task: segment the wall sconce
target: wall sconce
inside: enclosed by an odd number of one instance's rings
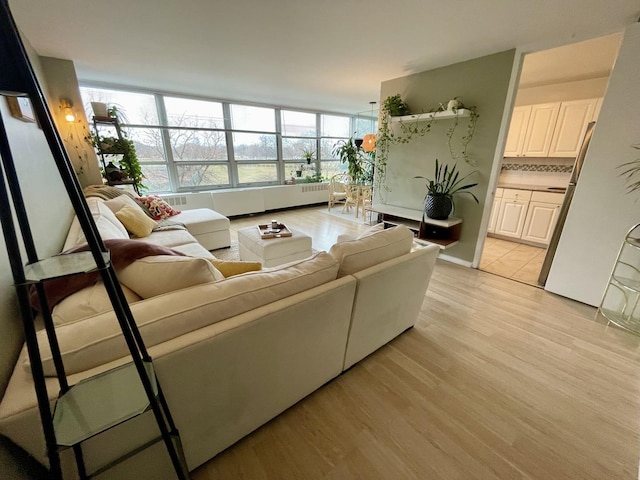
[[[70,123],[75,121],[75,115],[73,112],[72,108],[73,104],[70,100],[62,98],[60,100],[60,107],[63,113],[65,120]]]

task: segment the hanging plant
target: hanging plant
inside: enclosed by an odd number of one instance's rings
[[[451,157],[454,160],[461,158],[468,164],[472,166],[477,166],[477,161],[469,156],[467,149],[468,145],[471,141],[475,133],[478,117],[477,110],[475,106],[466,107],[456,98],[458,106],[451,109],[455,114],[452,125],[447,132],[447,142]],[[458,109],[467,109],[470,113],[466,133],[460,138],[460,152],[456,151],[453,140],[455,132],[459,123]]]

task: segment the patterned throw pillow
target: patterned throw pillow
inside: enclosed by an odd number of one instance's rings
[[[145,197],[139,197],[135,200],[148,211],[154,220],[161,220],[181,213],[181,211],[173,208],[165,201],[161,199],[158,195],[152,195]]]

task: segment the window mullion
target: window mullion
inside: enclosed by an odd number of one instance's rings
[[[278,108],[274,108],[275,118],[276,142],[277,159],[278,167],[277,171],[278,173],[278,183],[282,184],[285,177],[285,169],[283,149],[282,140],[282,133],[281,110]]]
[[[171,146],[169,130],[166,128],[161,128],[161,134],[167,167],[168,178],[171,191],[178,191],[179,189],[178,175],[173,156],[173,151]],[[156,107],[160,126],[167,126],[168,122],[164,102],[164,97],[160,93],[155,95]]]
[[[227,154],[229,165],[229,175],[230,185],[237,188],[239,181],[237,165],[235,159],[232,126],[230,105],[227,101],[222,103],[227,149]]]

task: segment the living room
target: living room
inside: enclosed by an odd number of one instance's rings
[[[460,244],[445,255],[451,262],[438,261],[438,272],[427,296],[429,304],[420,315],[424,323],[417,333],[401,338],[398,343],[419,357],[427,353],[420,353],[417,344],[421,338],[429,332],[431,352],[426,362],[445,362],[438,367],[444,371],[448,371],[451,359],[445,356],[440,357],[434,354],[444,348],[456,352],[465,334],[472,336],[481,335],[497,338],[517,334],[503,325],[479,322],[477,332],[474,328],[445,332],[442,324],[434,323],[433,316],[455,325],[477,308],[471,303],[466,303],[464,307],[458,307],[461,298],[468,294],[459,284],[472,288],[491,288],[490,293],[503,307],[489,306],[480,294],[472,296],[485,310],[482,314],[488,323],[491,316],[500,316],[505,304],[511,302],[509,293],[524,299],[525,304],[511,312],[510,317],[525,312],[529,321],[533,321],[530,312],[538,308],[549,308],[549,315],[544,322],[552,326],[553,310],[555,307],[571,319],[561,327],[553,326],[542,338],[549,337],[560,329],[563,335],[568,335],[571,330],[585,328],[590,331],[589,340],[595,346],[601,341],[596,333],[609,337],[607,347],[612,355],[618,350],[614,364],[619,361],[624,369],[631,368],[633,361],[627,357],[635,340],[603,328],[596,324],[597,331],[590,325],[586,327],[581,323],[592,311],[587,305],[597,304],[612,265],[622,234],[635,220],[632,197],[623,193],[622,182],[616,171],[597,162],[597,156],[591,165],[592,169],[584,172],[586,182],[583,189],[581,208],[574,211],[574,218],[569,220],[570,228],[563,248],[562,244],[555,275],[555,281],[551,281],[548,290],[583,303],[564,303],[547,292],[511,287],[498,283],[489,276],[478,276],[478,271],[467,267],[476,266],[488,218],[485,207],[491,204],[493,189],[497,175],[495,159],[499,157],[505,134],[514,82],[513,73],[517,68],[519,54],[527,49],[521,43],[512,43],[508,49],[500,49],[461,59],[451,56],[452,62],[445,59],[411,75],[392,75],[379,77],[374,91],[365,93],[356,103],[360,106],[352,106],[346,112],[337,107],[303,105],[293,99],[276,100],[265,98],[264,104],[259,98],[253,99],[253,104],[281,105],[286,109],[319,111],[327,114],[350,116],[348,112],[361,111],[371,98],[381,101],[388,96],[400,92],[406,94],[405,98],[409,104],[427,110],[435,106],[435,100],[444,101],[455,96],[458,92],[464,92],[464,97],[477,106],[481,116],[481,131],[475,139],[474,152],[478,159],[478,178],[482,180],[476,193],[480,200],[478,205],[472,202],[460,201],[457,212],[465,221]],[[607,95],[608,106],[603,107],[602,133],[594,144],[593,154],[603,157],[615,156],[621,158],[620,162],[633,159],[634,151],[628,147],[635,142],[632,131],[638,108],[634,108],[640,100],[629,92],[635,91],[619,83],[611,86]],[[13,136],[29,140],[29,147],[16,155],[21,163],[21,169],[30,169],[40,174],[30,176],[27,197],[36,211],[37,204],[46,198],[50,209],[57,210],[57,197],[64,198],[65,194],[61,188],[51,184],[50,167],[44,167],[38,159],[47,158],[47,147],[43,143],[39,132],[17,122],[6,125]],[[307,476],[312,479],[315,474],[299,470],[301,466],[298,461],[282,459],[282,452],[287,451],[286,441],[280,435],[289,435],[293,438],[300,438],[301,431],[292,432],[292,427],[279,418],[273,428],[262,431],[249,439],[239,462],[251,457],[250,451],[263,443],[273,441],[282,448],[271,449],[258,453],[263,463],[268,464],[265,455],[269,452],[285,464],[289,463],[291,470],[280,470],[282,476]],[[72,78],[73,89],[65,89],[70,77],[62,75],[65,80],[57,82],[52,71],[65,71],[58,67],[66,56],[39,51],[34,45],[36,55],[45,57],[42,61],[52,106],[61,97],[73,97],[75,105],[83,104],[77,86],[78,78]],[[408,145],[406,150],[399,153],[400,162],[392,166],[391,179],[400,179],[418,174],[429,174],[430,168],[424,173],[419,161],[427,156],[440,156],[448,153],[437,149],[428,151],[423,143],[418,142]],[[385,382],[377,383],[377,387],[384,389],[386,381],[391,381],[391,374],[399,363],[409,368],[405,362],[407,351],[403,352],[392,346],[383,352],[382,356],[374,358],[364,367],[355,372],[364,384],[371,379],[373,369],[379,365],[382,369],[379,373],[389,374]],[[365,465],[376,465],[371,471],[369,478],[391,478],[400,471],[374,463],[375,448],[365,453],[365,460],[355,458],[351,467],[341,464],[344,471],[337,471],[332,474],[338,478],[348,478],[353,469],[367,471]],[[61,242],[61,238],[51,238],[50,232],[57,232],[56,220],[47,212],[40,212],[41,218],[34,219],[34,225],[43,253],[53,254]],[[421,199],[423,193],[419,184],[413,186],[408,180],[406,184],[391,185],[391,202],[418,207],[414,202]],[[417,451],[396,462],[403,463],[419,462],[419,466],[413,465],[408,476],[429,473],[446,479],[447,468],[453,468],[442,458],[432,467],[416,460]],[[633,57],[637,45],[632,43],[637,37],[631,19],[621,27],[628,27],[617,68],[625,69],[625,58]],[[217,93],[178,91],[157,87],[158,90],[203,99],[227,98],[236,99],[242,104],[250,101],[230,94],[221,96]],[[499,430],[502,437],[518,436],[511,428],[512,417],[505,423],[496,418],[490,420],[483,411],[484,421],[491,424],[489,430]],[[321,398],[304,404],[296,410],[300,416],[314,416],[313,405],[321,410],[332,407],[324,403],[328,398]],[[303,455],[321,471],[327,472],[328,466],[315,463],[317,459],[312,454],[314,448],[330,449],[326,444],[312,442]],[[355,387],[345,384],[347,378],[346,374],[333,383],[329,395],[339,395],[342,389],[350,390]],[[572,340],[565,336],[568,343],[548,354],[560,361],[569,351]],[[511,438],[511,444],[517,451],[520,447],[536,450],[538,440],[528,440],[521,444]],[[103,85],[125,90],[123,86],[126,82],[105,78]],[[609,33],[615,28],[612,22],[599,30],[594,27],[590,30],[595,35]],[[527,470],[529,475],[533,476],[534,467],[523,458],[520,471]],[[575,459],[582,455],[580,448],[565,452],[568,457]],[[617,205],[616,212],[604,211],[602,203],[612,203]],[[622,73],[620,82],[633,77],[633,71],[618,70]],[[10,288],[3,288],[2,300],[11,302]],[[16,332],[20,328],[3,319],[3,326]],[[359,440],[366,439],[376,446],[376,438],[362,433]],[[85,86],[98,79],[78,76]],[[470,404],[465,404],[471,417],[479,415]],[[274,465],[261,467],[271,470],[274,479],[278,477]],[[436,447],[428,457],[437,460],[439,447]],[[405,423],[413,420],[394,416],[394,421]],[[473,357],[465,358],[464,353],[459,351],[461,357],[455,357],[463,363]],[[7,107],[2,104],[2,116],[10,116]],[[132,83],[127,86],[140,92],[141,86]],[[336,462],[340,454],[333,458],[329,450],[322,451]],[[626,398],[623,386],[615,391]],[[594,230],[594,218],[603,219]],[[414,435],[414,429],[396,432]],[[596,240],[585,246],[584,237]],[[296,413],[288,411],[283,415],[285,419]],[[630,474],[631,467],[624,466],[624,474]],[[233,458],[234,453],[230,452],[223,456],[227,459]],[[388,446],[380,446],[380,452],[388,452]],[[465,280],[458,278],[467,273],[472,275]],[[478,386],[485,396],[492,393]],[[402,398],[393,398],[399,402],[396,407],[401,408]],[[391,357],[390,364],[384,365],[385,357]],[[563,439],[576,440],[573,433]],[[533,352],[518,351],[523,355],[533,355]],[[633,10],[631,6],[625,18],[630,17]],[[3,257],[3,271],[7,271],[6,262]],[[525,399],[519,399],[519,405],[527,404]],[[492,440],[483,436],[485,443],[490,444]],[[550,461],[554,468],[561,462]],[[443,446],[444,450],[453,455],[453,451]],[[626,378],[632,382],[632,374],[628,373]],[[578,470],[564,470],[576,475]],[[403,386],[395,383],[393,388],[399,389]],[[77,60],[70,58],[72,68]],[[476,456],[467,466],[479,460]],[[474,398],[478,400],[480,393],[474,393]],[[9,352],[8,357],[13,357],[16,352]],[[403,447],[408,448],[407,442],[402,441]],[[24,31],[26,38],[30,39],[29,33]],[[537,403],[535,408],[541,409],[541,404]],[[375,411],[377,405],[369,405]],[[623,346],[614,346],[619,341]],[[505,465],[494,457],[498,464]],[[423,382],[429,382],[428,378],[423,378]],[[421,405],[420,409],[431,407]],[[629,405],[629,412],[635,411]],[[391,456],[397,459],[395,451]],[[60,200],[60,205],[65,204],[64,200]],[[505,475],[507,470],[499,470]],[[227,478],[231,477],[232,473],[227,473]],[[573,247],[580,244],[579,250]],[[300,442],[305,445],[308,439]],[[214,463],[212,472],[217,468]],[[435,96],[430,92],[439,92]],[[116,78],[119,73],[112,73]],[[48,242],[57,244],[49,246]],[[581,354],[588,355],[584,350]],[[439,277],[441,283],[436,283]],[[524,328],[522,323],[518,328]],[[435,342],[436,338],[442,343]],[[577,389],[570,394],[580,391]],[[515,474],[515,470],[508,473]],[[602,199],[611,199],[606,202]],[[498,457],[504,458],[505,454]]]

